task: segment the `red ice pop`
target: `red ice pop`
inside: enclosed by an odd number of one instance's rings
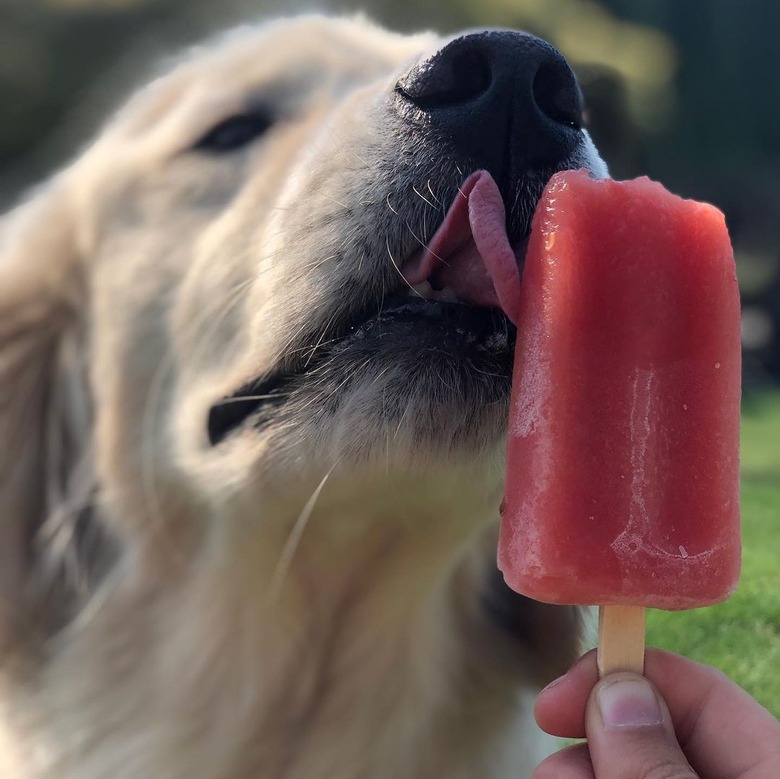
[[[585,172],[564,172],[552,177],[536,210],[515,316],[519,321],[509,427],[507,475],[498,562],[510,587],[528,596],[551,603],[649,606],[666,609],[684,609],[716,603],[728,597],[736,586],[740,565],[738,466],[741,358],[739,301],[733,254],[722,214],[712,206],[678,198],[647,178],[624,182],[590,180]],[[500,280],[493,275],[500,298]]]

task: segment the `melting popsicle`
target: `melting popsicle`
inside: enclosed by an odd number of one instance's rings
[[[507,475],[498,560],[509,587],[530,597],[550,603],[646,606],[667,609],[685,609],[716,603],[728,597],[736,586],[740,565],[738,462],[741,363],[739,298],[733,254],[722,214],[712,206],[678,198],[647,178],[628,182],[592,180],[583,171],[555,174],[537,207],[514,318],[519,320],[509,427]],[[493,275],[500,298],[501,280]]]

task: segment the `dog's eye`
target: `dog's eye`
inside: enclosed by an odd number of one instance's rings
[[[266,132],[272,124],[272,118],[265,112],[258,111],[229,117],[211,129],[193,146],[194,150],[214,153],[226,153],[244,147]]]

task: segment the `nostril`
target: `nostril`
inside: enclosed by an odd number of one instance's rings
[[[469,40],[465,38],[454,41],[428,60],[421,63],[404,76],[396,85],[396,91],[423,110],[428,110],[443,107],[465,105],[486,92],[490,88],[492,77],[490,66],[484,53],[478,46],[469,45]]]
[[[447,148],[468,166],[484,168],[502,182],[517,181],[524,170],[555,168],[571,158],[578,145],[582,143],[583,108],[581,95],[574,74],[563,56],[550,44],[528,33],[499,30],[489,30],[467,34],[450,42],[437,52],[417,63],[397,81],[391,105],[402,121],[447,144]]]
[[[584,109],[582,95],[573,73],[562,60],[546,63],[537,71],[532,83],[532,94],[538,108],[550,119],[557,123],[580,130],[583,125],[583,113]]]

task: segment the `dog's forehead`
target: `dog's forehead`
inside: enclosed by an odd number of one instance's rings
[[[166,73],[136,95],[120,114],[119,122],[126,130],[142,129],[165,116],[168,111],[184,102],[216,105],[217,109],[240,105],[255,97],[281,101],[292,96],[316,92],[319,87],[366,82],[392,76],[441,42],[433,33],[403,35],[387,31],[362,18],[334,18],[312,15],[239,27],[191,50]]]

